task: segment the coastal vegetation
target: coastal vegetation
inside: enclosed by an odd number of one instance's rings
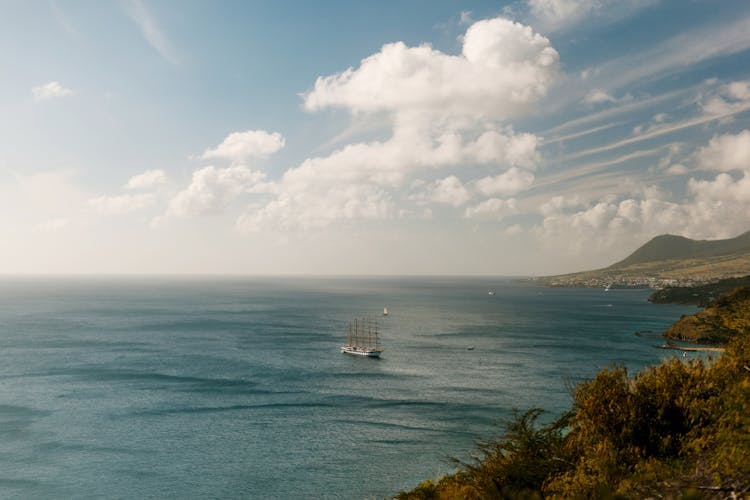
[[[721,296],[713,301],[703,310],[691,315],[687,315],[682,317],[664,332],[664,336],[669,339],[715,345],[724,345],[737,336],[750,334],[750,286],[739,287],[727,294]]]
[[[701,285],[689,286],[670,286],[654,291],[650,296],[648,301],[659,304],[670,304],[693,305],[701,307],[706,307],[716,298],[737,288],[743,286],[750,286],[750,275],[738,278],[728,278]]]
[[[701,312],[701,332],[721,331],[719,338],[726,343],[726,351],[715,360],[674,358],[630,376],[624,366],[614,365],[603,370],[593,379],[574,388],[572,408],[555,421],[544,425],[538,423],[541,410],[535,409],[516,414],[501,437],[480,443],[470,460],[456,462],[456,473],[436,479],[423,481],[415,489],[398,493],[397,499],[496,499],[586,498],[750,498],[750,321],[750,287],[744,287],[717,299],[712,307]]]

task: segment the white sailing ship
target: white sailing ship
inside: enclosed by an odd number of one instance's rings
[[[377,321],[373,321],[369,318],[365,319],[356,319],[348,324],[348,343],[340,348],[342,353],[367,357],[379,357],[383,351],[380,346],[378,327]]]

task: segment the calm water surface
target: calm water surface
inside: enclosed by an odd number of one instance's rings
[[[319,279],[304,278],[1,278],[0,289],[0,498],[367,498],[388,496],[425,478],[449,471],[447,456],[465,456],[477,438],[496,434],[515,408],[543,407],[552,417],[570,405],[568,387],[613,362],[625,363],[632,372],[674,354],[654,348],[659,339],[634,336],[635,330],[662,330],[693,307],[648,304],[648,290],[552,289],[500,279],[436,278]],[[367,315],[378,318],[385,352],[380,360],[351,357],[338,353],[349,320]],[[391,315],[380,318],[386,305]]]

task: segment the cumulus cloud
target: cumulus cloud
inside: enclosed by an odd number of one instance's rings
[[[464,214],[468,218],[491,218],[499,220],[507,216],[516,212],[516,201],[513,199],[509,199],[505,200],[497,198],[491,198],[480,203],[466,208]]]
[[[207,215],[221,213],[231,202],[243,193],[263,193],[271,191],[274,187],[265,181],[266,175],[262,172],[254,171],[244,166],[237,165],[226,168],[217,168],[213,166],[204,167],[194,172],[189,186],[175,195],[170,202],[168,212],[173,215]]]
[[[129,179],[125,186],[125,189],[132,190],[151,190],[162,186],[167,183],[167,174],[162,170],[148,170]]]
[[[506,123],[509,119],[529,112],[555,81],[558,71],[558,55],[548,40],[528,27],[502,18],[474,22],[467,30],[460,55],[452,55],[436,50],[426,44],[414,47],[398,42],[384,45],[380,51],[362,60],[358,67],[317,79],[312,89],[303,96],[305,109],[312,112],[328,108],[344,108],[359,119],[363,116],[385,117],[392,131],[388,139],[348,144],[325,156],[310,158],[286,172],[277,184],[278,194],[264,206],[254,207],[243,220],[243,226],[252,227],[261,221],[288,228],[291,220],[306,221],[317,226],[333,221],[333,215],[349,218],[356,214],[371,218],[392,214],[392,196],[419,172],[441,171],[443,178],[418,200],[460,205],[470,201],[470,189],[456,169],[469,165],[483,165],[497,172],[514,169],[508,176],[527,180],[534,176],[520,170],[532,171],[539,162],[539,138],[532,134],[517,133]],[[331,211],[323,201],[335,199],[345,192],[350,207],[361,207],[344,212]],[[319,218],[312,214],[319,209]]]
[[[741,170],[750,171],[750,130],[744,130],[735,135],[729,134],[716,136],[711,139],[708,145],[702,148],[697,152],[696,157],[698,163],[701,167],[706,169],[724,171]]]
[[[542,241],[552,242],[552,247],[565,246],[572,253],[592,254],[599,250],[614,251],[620,248],[634,248],[636,244],[662,233],[676,233],[699,239],[727,238],[748,230],[748,218],[750,214],[750,131],[746,130],[736,134],[727,134],[714,137],[696,153],[696,163],[703,169],[721,171],[715,177],[706,179],[691,178],[686,181],[686,196],[679,202],[669,201],[659,189],[646,188],[629,197],[607,197],[597,200],[585,201],[555,196],[539,209],[544,219],[534,230]],[[665,171],[674,174],[684,174],[688,171],[682,164],[671,164]]]
[[[669,166],[665,169],[665,172],[672,175],[682,175],[688,173],[689,171],[687,167],[683,165],[678,163],[679,164],[673,164]]]
[[[728,203],[739,203],[744,205],[750,201],[750,178],[747,173],[743,173],[737,180],[731,175],[727,173],[721,173],[712,180],[702,180],[690,179],[688,183],[688,188],[691,193],[695,194],[698,201],[715,204]],[[745,205],[744,214],[748,214],[748,206]]]
[[[732,115],[750,108],[750,81],[747,80],[743,81],[735,81],[721,86],[717,89],[705,96],[700,104],[705,114],[711,116],[727,116]]]
[[[249,131],[231,133],[225,138],[223,142],[214,148],[207,148],[201,156],[202,159],[226,159],[234,162],[238,162],[252,158],[265,158],[280,150],[285,144],[285,139],[279,132],[269,132],[261,130],[247,130]]]
[[[424,199],[431,202],[451,205],[455,207],[461,206],[471,199],[471,195],[461,181],[455,176],[451,176],[435,181],[427,190]]]
[[[339,74],[318,78],[312,91],[305,95],[305,108],[312,111],[328,107],[342,107],[355,112],[396,111],[402,113],[424,113],[431,116],[461,116],[485,119],[509,118],[529,110],[529,106],[545,95],[557,72],[559,56],[546,38],[533,32],[529,27],[501,18],[475,22],[465,33],[462,55],[449,55],[425,45],[411,48],[400,42],[384,45],[381,51],[363,60],[357,69],[351,68]]]
[[[238,229],[249,231],[259,230],[271,226],[278,230],[289,231],[300,231],[325,228],[339,221],[366,220],[379,220],[393,215],[394,207],[391,197],[386,191],[376,186],[361,184],[347,184],[333,187],[322,191],[314,192],[303,190],[288,190],[282,192],[266,206],[252,207],[237,220]]]
[[[529,188],[533,183],[534,179],[534,175],[530,172],[514,167],[499,175],[484,177],[476,182],[476,189],[481,193],[488,196],[497,195],[513,195]]]
[[[63,86],[58,81],[50,81],[52,82],[32,88],[32,95],[35,101],[39,101],[69,96],[73,94],[73,91]]]

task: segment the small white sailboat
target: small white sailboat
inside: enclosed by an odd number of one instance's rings
[[[383,312],[383,316],[387,316],[389,315],[387,307],[384,307]]]
[[[382,351],[379,341],[379,335],[377,321],[373,321],[369,318],[360,320],[356,319],[348,324],[348,343],[340,347],[341,353],[369,357],[380,357]]]

